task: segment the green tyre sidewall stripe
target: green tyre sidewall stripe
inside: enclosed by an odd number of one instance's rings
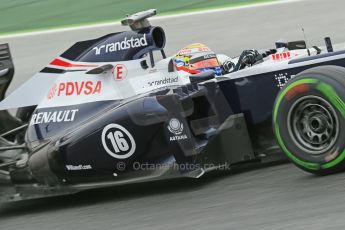
[[[280,105],[284,98],[287,92],[288,92],[293,88],[299,85],[304,84],[317,84],[316,88],[323,94],[340,113],[345,120],[345,102],[341,99],[333,88],[333,87],[317,79],[311,78],[306,78],[304,79],[298,80],[292,83],[285,88],[277,97],[273,112],[273,120],[275,135],[277,139],[279,145],[288,158],[295,163],[300,166],[310,170],[316,170],[333,168],[340,163],[345,159],[345,149],[333,160],[324,164],[307,162],[300,159],[290,152],[286,146],[280,134],[279,127],[277,123],[277,119]]]

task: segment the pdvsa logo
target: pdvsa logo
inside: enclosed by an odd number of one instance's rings
[[[55,84],[52,86],[51,87],[48,93],[48,99],[53,99],[51,98],[55,97],[57,89],[57,84]]]
[[[85,96],[89,95],[100,94],[102,91],[102,82],[100,81],[95,82],[91,81],[83,81],[81,82],[63,82],[58,84],[54,84],[51,88],[48,93],[48,99],[50,100],[54,98],[54,97],[67,96],[80,96],[85,95]]]

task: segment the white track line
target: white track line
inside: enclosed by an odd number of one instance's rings
[[[153,18],[149,19],[153,21],[159,20],[180,17],[196,15],[205,14],[217,13],[227,11],[232,11],[244,9],[262,7],[276,5],[291,3],[296,2],[305,1],[303,0],[281,0],[274,2],[260,3],[241,6],[230,7],[226,7],[217,9],[205,10],[187,13],[178,13],[170,15],[153,17]],[[4,35],[0,36],[0,39],[14,38],[19,37],[33,36],[46,34],[66,32],[70,31],[90,29],[106,27],[111,26],[120,25],[120,20],[115,22],[99,23],[95,24],[69,27],[56,29],[50,29],[39,31],[27,32],[19,33]]]

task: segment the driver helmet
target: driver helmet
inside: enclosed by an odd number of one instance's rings
[[[203,44],[199,43],[195,43],[187,46],[180,50],[175,57],[174,61],[176,69],[180,71],[185,71],[191,74],[197,74],[203,71],[208,70],[215,70],[216,75],[220,76],[222,72],[222,69],[216,54],[208,47]]]

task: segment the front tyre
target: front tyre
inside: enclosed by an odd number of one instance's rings
[[[310,69],[301,73],[287,83],[278,95],[274,106],[273,117],[273,122],[274,132],[279,145],[288,158],[297,166],[306,171],[316,174],[323,175],[338,172],[345,169],[345,68],[333,66],[323,66]]]

